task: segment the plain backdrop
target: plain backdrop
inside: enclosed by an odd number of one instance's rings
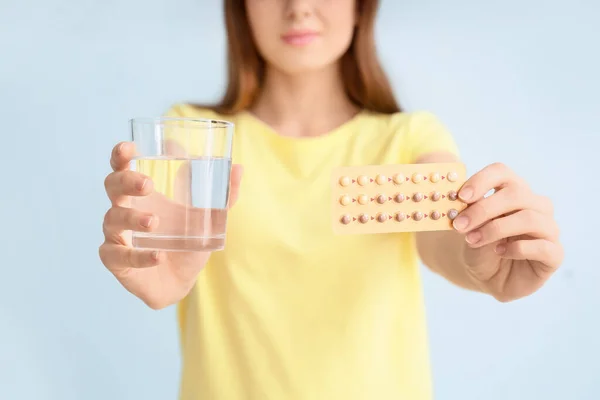
[[[119,286],[104,269],[97,256],[103,215],[109,205],[102,187],[112,146],[128,137],[127,119],[133,116],[156,116],[176,102],[215,100],[224,85],[225,45],[220,0],[0,0],[0,319],[0,399],[14,400],[173,399],[177,396],[180,369],[175,307],[153,312]],[[425,109],[437,113],[453,132],[471,174],[493,161],[503,161],[531,182],[534,189],[553,198],[566,250],[565,265],[539,293],[507,305],[456,288],[423,269],[427,305],[436,399],[596,399],[600,397],[600,298],[597,235],[600,192],[598,174],[600,72],[600,3],[596,0],[484,0],[385,0],[382,5],[377,33],[380,54],[402,104],[409,110]]]

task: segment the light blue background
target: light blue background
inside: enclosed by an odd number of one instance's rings
[[[224,81],[224,44],[220,1],[194,0],[14,0],[0,0],[0,111],[2,183],[0,187],[0,398],[13,400],[172,399],[176,397],[180,368],[174,307],[154,313],[120,287],[103,268],[97,256],[103,214],[109,206],[103,190],[111,147],[127,137],[127,118],[161,114],[172,102],[216,99]],[[425,270],[424,275],[437,399],[597,399],[600,395],[600,289],[600,272],[593,223],[598,224],[598,168],[600,85],[600,2],[555,0],[503,1],[387,0],[382,9],[378,33],[381,55],[403,105],[411,110],[426,109],[436,112],[453,131],[471,172],[499,159],[531,181],[535,189],[554,198],[567,252],[565,265],[537,295],[508,305],[457,289]]]

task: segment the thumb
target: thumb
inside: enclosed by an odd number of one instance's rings
[[[233,164],[230,177],[230,192],[228,208],[231,208],[236,202],[238,198],[241,181],[243,173],[243,166],[239,164]]]
[[[175,140],[170,139],[165,141],[164,145],[164,149],[166,154],[172,157],[179,157],[184,158],[188,156],[187,152],[183,146]]]
[[[183,204],[191,204],[191,195],[190,190],[191,178],[190,163],[186,161],[179,161],[170,165],[177,170],[169,173],[175,173],[175,182],[173,190],[174,200]],[[186,159],[188,155],[187,151],[181,144],[174,140],[167,140],[164,144],[165,153],[170,157],[178,159]]]

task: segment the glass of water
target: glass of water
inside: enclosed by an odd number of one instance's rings
[[[149,196],[133,197],[131,207],[143,212],[152,213],[157,219],[156,228],[149,232],[133,231],[132,236],[133,246],[139,248],[174,251],[218,251],[224,248],[225,242],[233,134],[234,126],[232,122],[202,119],[158,117],[160,118],[135,118],[130,121],[132,140],[136,149],[136,154],[131,164],[131,169],[150,177],[154,185],[153,191]]]

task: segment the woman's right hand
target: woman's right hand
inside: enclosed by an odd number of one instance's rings
[[[152,309],[160,309],[176,303],[186,296],[195,284],[198,273],[203,269],[211,252],[163,252],[132,248],[132,231],[150,232],[157,227],[159,218],[155,215],[130,208],[131,196],[150,196],[154,194],[153,183],[149,177],[128,169],[135,152],[134,144],[127,142],[122,142],[113,149],[110,162],[113,172],[106,177],[105,186],[111,205],[104,218],[103,229],[105,240],[99,249],[100,259],[107,268],[127,290],[142,300]],[[233,165],[231,176],[230,199],[229,206],[233,205],[237,199],[242,170],[240,165]],[[152,208],[157,210],[170,206],[165,203]],[[156,195],[156,202],[165,202],[164,197]]]

